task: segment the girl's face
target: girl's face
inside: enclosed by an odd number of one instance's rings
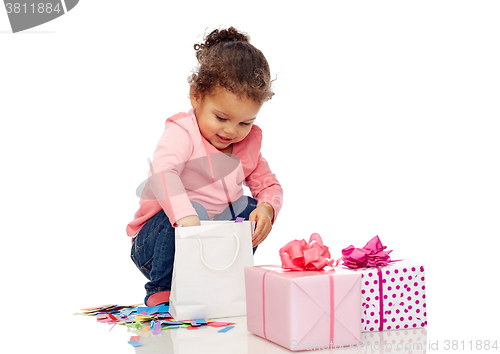
[[[232,144],[242,141],[246,137],[250,131],[253,123],[262,105],[249,98],[243,96],[241,98],[225,89],[219,88],[210,93],[203,96],[191,94],[191,102],[192,106],[195,110],[195,114],[200,131],[204,138],[220,151],[225,152],[232,152]]]

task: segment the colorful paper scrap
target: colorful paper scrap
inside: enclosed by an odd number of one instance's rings
[[[154,325],[153,330],[153,334],[156,335],[160,334],[162,330],[162,326],[160,322],[156,322]]]
[[[224,333],[232,329],[233,328],[235,327],[233,326],[229,326],[227,327],[226,327],[218,331],[220,333]]]
[[[141,344],[135,340],[132,340],[128,342],[130,344],[135,347],[139,347],[143,345]]]

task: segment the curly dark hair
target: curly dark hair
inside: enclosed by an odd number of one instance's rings
[[[248,35],[238,31],[233,27],[221,30],[217,29],[205,36],[204,43],[193,45],[199,65],[188,79],[191,86],[191,93],[201,95],[210,94],[217,86],[226,89],[240,97],[245,96],[261,104],[270,99],[274,94],[271,89],[271,82],[270,69],[267,61],[262,52],[249,43],[250,39]]]

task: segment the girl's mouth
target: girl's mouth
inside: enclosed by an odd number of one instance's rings
[[[217,137],[221,143],[225,144],[229,143],[234,139],[225,138],[217,134],[216,135]]]

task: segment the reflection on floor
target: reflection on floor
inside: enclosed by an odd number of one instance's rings
[[[246,316],[223,319],[237,324],[227,332],[219,333],[220,328],[206,326],[195,330],[187,330],[183,328],[164,330],[158,335],[154,335],[151,331],[132,333],[123,341],[128,341],[132,335],[140,335],[139,342],[142,346],[134,348],[137,354],[156,353],[196,354],[200,353],[209,354],[268,354],[291,353],[291,351],[247,331],[246,324]],[[295,343],[295,348],[305,352],[323,349],[321,353],[411,353],[415,354],[426,353],[427,335],[426,329],[420,328],[418,329],[389,331],[362,333],[362,338],[357,346],[349,346],[341,348],[330,348],[329,343]]]

